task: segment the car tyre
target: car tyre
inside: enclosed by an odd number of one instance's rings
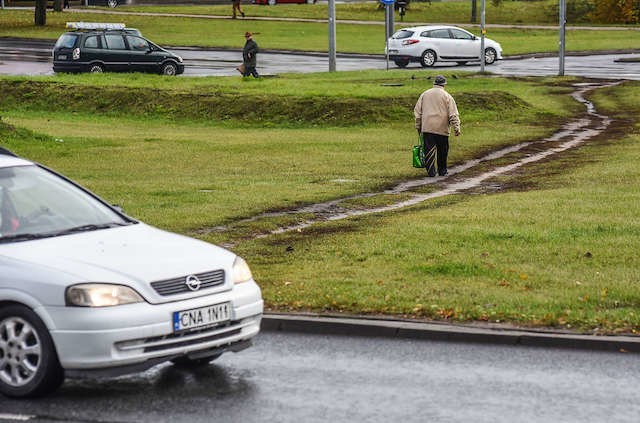
[[[402,60],[394,60],[394,62],[398,67],[403,68],[407,67],[409,63],[409,60],[404,59]]]
[[[187,356],[178,357],[171,360],[174,365],[182,367],[200,367],[208,365],[212,361],[220,357],[223,354],[221,353],[210,356],[196,359],[192,359]]]
[[[118,3],[117,0],[107,0],[107,5],[108,7],[113,8],[117,7]]]
[[[37,397],[53,391],[58,388],[64,379],[64,371],[60,365],[54,345],[48,330],[40,318],[29,308],[19,305],[11,305],[0,308],[0,393],[10,397]]]
[[[104,69],[102,65],[98,64],[92,64],[94,65],[90,65],[89,70],[90,73],[103,73],[104,71]]]
[[[431,67],[436,63],[437,59],[437,54],[432,50],[428,49],[423,52],[420,63],[421,63],[422,67]]]
[[[175,76],[177,72],[177,67],[174,63],[170,62],[166,62],[168,63],[163,64],[161,70],[162,75]]]
[[[468,62],[464,61],[459,61],[457,63],[459,66],[463,66]]]
[[[495,49],[491,48],[487,48],[486,50],[485,48],[485,64],[492,64],[496,61],[497,57],[497,54]]]

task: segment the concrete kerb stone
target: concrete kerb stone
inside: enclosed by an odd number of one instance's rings
[[[489,328],[461,325],[364,318],[267,313],[263,316],[261,328],[264,331],[290,332],[314,334],[394,338],[401,339],[415,339],[437,341],[481,343],[577,349],[640,353],[640,336],[594,335],[513,329]]]

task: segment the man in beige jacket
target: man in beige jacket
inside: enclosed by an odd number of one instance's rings
[[[423,135],[426,160],[425,166],[430,177],[435,176],[437,164],[437,173],[441,176],[447,175],[447,160],[449,145],[450,126],[452,127],[456,136],[460,136],[460,121],[456,103],[452,96],[445,90],[446,80],[444,76],[438,74],[434,81],[434,86],[421,94],[414,108],[415,124],[418,133]]]

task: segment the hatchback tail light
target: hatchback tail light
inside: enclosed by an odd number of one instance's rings
[[[72,56],[73,60],[78,60],[80,57],[80,50],[79,48],[75,48],[72,53]]]
[[[407,39],[402,42],[402,45],[410,45],[414,44],[419,43],[419,40],[413,39]]]

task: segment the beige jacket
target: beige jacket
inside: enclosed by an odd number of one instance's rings
[[[459,134],[460,128],[460,121],[456,103],[452,96],[443,87],[435,84],[434,87],[423,92],[419,98],[414,108],[415,124],[416,128],[422,132],[433,133],[448,136],[450,135],[450,127],[453,127],[455,132]]]

